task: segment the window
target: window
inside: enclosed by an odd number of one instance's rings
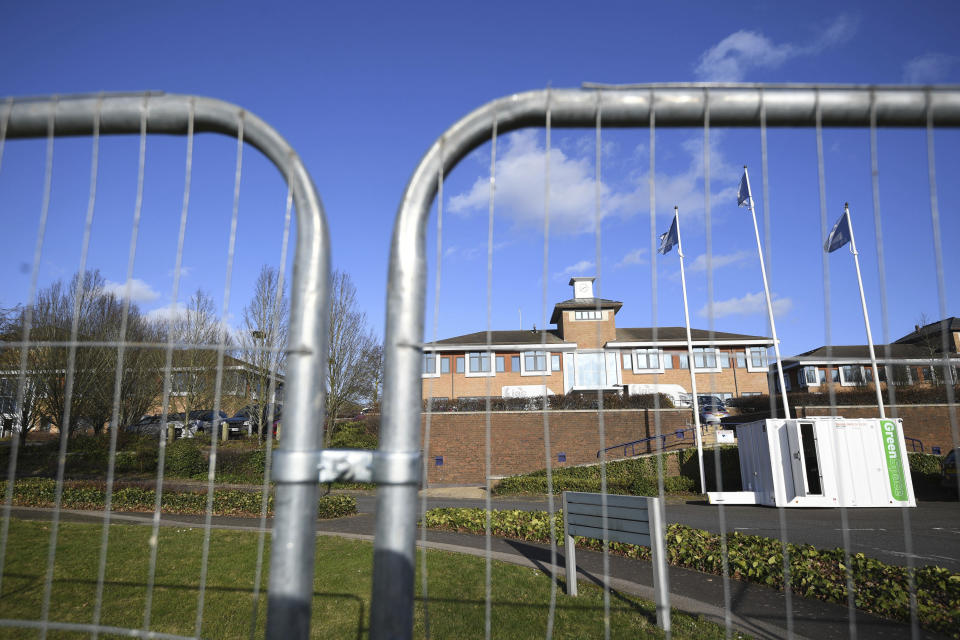
[[[761,371],[766,372],[768,368],[767,350],[763,347],[751,347],[746,350],[747,358],[746,367],[748,371],[757,372]]]
[[[551,367],[552,371],[561,371],[561,354],[551,354]]]
[[[814,366],[807,366],[802,368],[798,374],[798,378],[801,386],[818,386],[820,383],[820,376],[823,372]]]
[[[490,352],[468,352],[469,366],[469,374],[486,374],[490,373]]]
[[[662,367],[665,369],[674,369],[673,362],[673,355],[666,353],[662,353],[661,356]]]
[[[465,359],[462,355],[456,358],[456,373],[464,373],[465,369]]]
[[[592,310],[594,311],[575,311],[575,320],[602,320],[602,311]]]
[[[760,396],[763,394],[760,392],[743,392],[742,394],[741,392],[741,397],[751,397]]]
[[[438,364],[439,356],[435,353],[423,353],[423,360],[422,377],[437,377],[439,368]]]
[[[734,355],[736,355],[736,367],[741,369],[746,368],[746,354],[744,353],[738,352]]]
[[[727,392],[719,392],[712,394],[719,397],[725,402],[733,399],[733,393]]]
[[[698,369],[717,370],[717,350],[713,348],[694,348],[694,368]]]
[[[684,369],[688,369],[689,367],[688,356],[685,352],[679,355],[679,368]]]
[[[837,383],[841,382],[840,381],[840,374],[838,369],[830,369],[831,378],[832,382]]]
[[[853,386],[862,385],[865,381],[862,367],[858,365],[844,365],[839,368],[841,385],[846,386]]]
[[[634,352],[634,372],[651,371],[661,371],[660,361],[662,356],[658,349],[636,349]]]
[[[495,363],[496,368],[496,372],[505,372],[505,356],[496,356]]]
[[[625,352],[622,354],[623,362],[623,369],[632,369],[632,357],[629,352]]]
[[[523,363],[522,373],[526,375],[544,373],[549,373],[547,366],[547,355],[545,351],[527,351],[522,353]]]
[[[520,364],[520,355],[511,355],[511,370],[514,372],[520,372],[521,369]]]
[[[441,365],[440,370],[441,368],[441,374],[450,374],[450,357],[443,357],[440,361]]]
[[[729,352],[719,352],[719,359],[721,368],[729,369],[731,367],[730,356]]]

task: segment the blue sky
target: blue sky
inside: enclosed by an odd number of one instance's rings
[[[382,331],[390,233],[402,190],[423,152],[452,123],[487,100],[530,89],[579,87],[582,82],[630,83],[709,80],[845,83],[960,83],[956,3],[851,3],[602,3],[587,9],[580,3],[281,3],[102,3],[98,8],[72,3],[37,2],[8,7],[0,27],[0,53],[7,62],[0,77],[0,94],[15,96],[151,89],[212,96],[242,105],[275,126],[297,149],[314,177],[329,216],[335,265],[351,274],[372,327]],[[619,326],[650,325],[649,131],[603,130],[601,253],[592,223],[595,187],[595,131],[554,131],[551,150],[552,213],[546,311],[541,307],[543,262],[542,214],[544,131],[531,129],[499,139],[494,234],[492,329],[509,329],[541,323],[556,301],[570,297],[569,276],[602,274],[601,294],[624,302]],[[657,231],[666,231],[674,204],[680,204],[693,325],[760,335],[767,331],[749,213],[736,207],[733,194],[744,163],[750,166],[755,195],[762,204],[759,132],[715,129],[711,133],[713,319],[704,314],[708,303],[702,130],[657,131]],[[772,285],[785,355],[811,349],[826,342],[816,150],[813,131],[769,131]],[[924,134],[916,129],[880,134],[880,185],[891,338],[907,333],[921,314],[939,317]],[[488,145],[462,160],[446,184],[439,338],[486,329]],[[236,141],[208,134],[197,138],[180,300],[200,286],[223,301],[236,154]],[[177,137],[148,139],[142,217],[134,269],[138,304],[148,312],[169,306],[183,183],[185,142]],[[5,278],[0,279],[0,307],[26,299],[43,189],[44,142],[8,141],[0,170],[0,217],[3,221]],[[256,151],[244,152],[235,268],[226,322],[237,325],[261,264],[279,264],[286,191],[278,174]],[[827,216],[830,226],[850,201],[875,336],[882,338],[867,131],[827,130],[824,134]],[[125,281],[137,182],[138,138],[103,139],[89,264],[117,284]],[[89,187],[90,139],[71,139],[56,142],[50,217],[40,270],[40,286],[76,271]],[[935,138],[949,315],[960,315],[955,277],[960,256],[950,251],[960,236],[958,131],[938,130]],[[864,334],[851,255],[843,250],[829,256],[833,344],[863,343]],[[658,260],[659,325],[683,324],[676,254]],[[427,338],[431,337],[435,234],[431,232]]]

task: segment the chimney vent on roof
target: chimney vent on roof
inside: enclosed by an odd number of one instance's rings
[[[915,331],[919,331],[921,327],[920,326],[919,324],[915,324]]]

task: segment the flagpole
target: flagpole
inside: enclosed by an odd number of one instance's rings
[[[885,418],[885,413],[875,352],[874,346],[865,297],[858,254],[856,247],[853,229],[849,211],[849,204],[845,202],[844,213],[847,217],[847,224],[850,234],[850,250],[854,257],[861,302],[862,306],[873,374],[873,380],[881,419]]]
[[[700,424],[699,406],[694,367],[694,360],[685,277],[684,262],[684,256],[679,225],[679,216],[678,207],[675,206],[675,218],[677,225],[677,239],[678,253],[680,260],[680,269],[685,317],[688,359],[690,374],[692,394],[692,403],[695,425],[695,437],[698,454],[701,493],[706,493],[702,440]]]
[[[747,188],[749,209],[751,213],[754,227],[764,289],[770,326],[774,345],[780,392],[785,418],[790,420],[790,412],[783,372],[781,354],[775,325],[771,299],[758,227],[746,164],[744,166],[744,172]]]

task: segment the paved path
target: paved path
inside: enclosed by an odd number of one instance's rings
[[[798,597],[792,599],[792,617],[788,617],[784,594],[762,586],[731,580],[725,593],[723,578],[670,566],[671,604],[674,608],[700,615],[723,625],[728,617],[731,627],[759,638],[787,638],[789,618],[794,637],[821,640],[838,640],[851,637],[850,613],[846,607]],[[615,556],[609,556],[610,577],[608,581],[614,601],[621,592],[653,600],[651,563]],[[548,546],[493,537],[491,541],[493,559],[536,568],[549,574],[551,553]],[[317,522],[319,534],[372,540],[374,516],[368,512],[351,517]],[[859,612],[853,612],[857,637],[883,639],[911,638],[910,625],[892,622]],[[485,554],[485,537],[439,531],[427,531],[427,547],[481,556]],[[603,557],[600,553],[578,550],[578,580],[603,584]],[[254,518],[217,516],[213,518],[215,528],[259,530],[259,520]],[[194,527],[203,525],[204,516],[163,515],[163,526]],[[64,511],[61,517],[65,521],[101,522],[101,516],[95,512]],[[49,519],[51,510],[14,508],[12,517],[32,519]],[[114,521],[148,525],[152,514],[122,513],[114,515]],[[565,589],[563,571],[558,569],[558,589]],[[920,631],[919,638],[937,638],[941,636]],[[557,567],[563,567],[562,548],[557,555]],[[728,596],[729,608],[724,604]]]

